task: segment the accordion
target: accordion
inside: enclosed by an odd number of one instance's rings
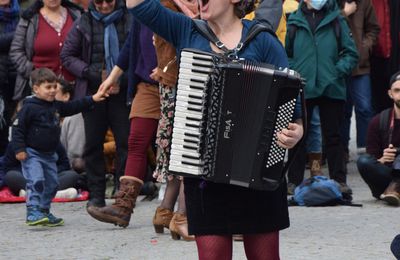
[[[271,65],[239,60],[233,61],[218,55],[191,49],[183,49],[181,53],[178,78],[176,100],[173,122],[169,167],[170,173],[183,176],[196,177],[219,183],[231,184],[261,190],[274,190],[278,188],[284,177],[284,159],[287,150],[278,146],[276,134],[288,125],[292,119],[296,102],[303,87],[299,74],[291,70],[277,70]]]

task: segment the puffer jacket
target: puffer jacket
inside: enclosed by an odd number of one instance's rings
[[[76,77],[76,82],[74,95],[74,99],[80,98],[87,95],[88,85],[88,81],[83,74],[84,70],[91,64],[91,60],[93,49],[93,30],[92,26],[99,25],[99,23],[94,23],[92,18],[90,12],[87,12],[75,22],[68,35],[61,52],[60,57],[64,67]],[[125,5],[125,1],[121,0],[117,0],[115,9],[121,8],[124,9],[124,14],[119,23],[124,23],[123,35],[127,37],[129,33],[132,22],[132,17],[127,10]],[[125,73],[121,78],[121,87],[127,85]],[[120,51],[125,40],[126,39],[119,39],[121,43]],[[89,10],[94,8],[92,2],[89,6]],[[120,37],[120,32],[118,32],[118,36]]]
[[[288,26],[292,25],[297,27],[292,48],[293,52],[293,56],[289,58],[290,68],[299,72],[306,81],[305,92],[306,99],[316,98],[324,96],[333,99],[346,100],[346,88],[345,77],[351,74],[358,61],[358,55],[355,44],[351,36],[349,28],[344,18],[340,15],[340,11],[335,0],[329,0],[324,7],[325,15],[313,33],[303,12],[302,7],[305,3],[301,2],[297,11],[289,16]],[[334,19],[339,19],[339,23],[341,27],[341,32],[340,41],[341,49],[339,49],[333,24]],[[289,41],[289,34],[286,34],[286,48],[288,48]]]
[[[16,69],[9,57],[9,51],[14,35],[15,31],[5,32],[5,28],[6,24],[1,22],[0,23],[0,95],[4,97],[7,100],[11,100],[13,95],[14,83],[16,76]],[[18,21],[20,17],[15,17],[16,21]]]
[[[33,65],[32,61],[33,55],[33,48],[34,40],[36,36],[38,28],[39,12],[43,5],[42,0],[38,0],[26,10],[22,14],[11,45],[9,54],[11,60],[17,68],[17,76],[15,86],[13,99],[18,101],[23,98],[27,91],[30,75],[33,69]],[[61,5],[67,9],[73,20],[76,20],[84,10],[82,8],[67,0],[62,0]]]

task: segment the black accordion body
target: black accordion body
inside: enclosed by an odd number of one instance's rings
[[[276,133],[287,127],[293,116],[296,101],[303,86],[299,75],[291,70],[275,70],[273,66],[269,65],[245,61],[229,61],[222,56],[191,49],[184,49],[181,54],[173,125],[169,166],[170,173],[184,176],[204,178],[213,182],[231,184],[261,190],[274,190],[279,186],[284,177],[284,159],[286,150],[278,146],[276,142]]]

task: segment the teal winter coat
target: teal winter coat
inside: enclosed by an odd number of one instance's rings
[[[350,75],[354,67],[357,65],[358,57],[356,46],[351,36],[350,30],[344,18],[340,15],[340,11],[335,0],[328,0],[325,8],[326,14],[317,27],[313,35],[302,9],[303,2],[302,0],[297,11],[290,16],[287,25],[289,26],[293,25],[297,27],[294,37],[292,49],[293,56],[289,58],[290,68],[300,73],[302,77],[306,80],[305,93],[305,98],[308,99],[322,97],[344,100],[346,99],[346,85],[345,78]],[[338,44],[333,21],[338,18],[341,27],[339,40],[341,45],[340,52],[338,49]],[[289,39],[289,32],[286,36],[286,46],[288,49]]]

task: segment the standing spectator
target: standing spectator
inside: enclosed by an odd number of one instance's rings
[[[346,22],[340,13],[335,0],[316,1],[312,0],[304,0],[299,6],[298,11],[289,16],[288,25],[288,32],[286,36],[286,49],[288,53],[290,68],[299,72],[306,80],[305,93],[307,114],[311,115],[315,106],[319,106],[322,135],[329,168],[329,176],[341,184],[342,191],[351,194],[351,190],[346,183],[346,169],[340,135],[340,127],[342,122],[346,95],[346,87],[345,78],[349,75],[356,64],[358,56],[355,45]],[[303,179],[306,159],[305,145],[300,143],[299,152],[288,172],[289,179]],[[312,117],[308,117],[307,127]]]
[[[360,157],[357,162],[358,169],[362,177],[369,187],[374,198],[385,200],[389,205],[400,205],[400,159],[399,155],[400,139],[400,70],[390,78],[390,88],[387,95],[393,100],[392,108],[383,111],[372,119],[369,125],[367,135],[367,154]]]
[[[59,76],[71,82],[75,78],[62,66],[60,58],[60,52],[68,33],[72,27],[73,21],[81,15],[82,9],[78,6],[67,0],[36,0],[36,2],[23,12],[15,33],[10,50],[10,58],[17,68],[18,73],[15,86],[14,95],[14,100],[20,100],[30,94],[29,77],[33,69],[45,67],[49,68]]]
[[[380,29],[371,0],[354,0],[350,2],[347,0],[339,0],[342,13],[347,20],[359,53],[359,58],[357,66],[353,69],[352,74],[347,80],[347,98],[345,106],[344,117],[341,132],[343,145],[348,158],[349,150],[350,128],[353,106],[356,114],[356,130],[357,136],[356,143],[359,153],[365,152],[366,138],[366,132],[370,121],[374,114],[372,106],[371,86],[370,75],[370,54],[378,36]]]
[[[136,199],[143,185],[143,181],[147,171],[147,150],[155,137],[160,116],[160,99],[157,81],[150,78],[152,71],[157,65],[157,61],[153,41],[153,32],[145,26],[134,20],[131,26],[131,30],[127,40],[119,56],[118,61],[108,78],[102,84],[108,87],[114,86],[125,70],[129,75],[129,92],[136,92],[129,115],[130,125],[130,131],[128,141],[128,157],[125,169],[125,174],[121,178],[121,185],[120,192],[117,193],[115,203],[99,209],[95,208],[88,208],[88,211],[91,216],[100,221],[116,224],[124,227],[128,226]]]
[[[392,100],[388,97],[387,93],[389,85],[389,80],[391,76],[400,69],[400,24],[399,20],[400,14],[400,1],[396,0],[372,0],[372,2],[381,30],[376,44],[373,49],[371,57],[371,69],[372,101],[375,112],[378,113],[387,108],[392,107]]]
[[[67,38],[61,53],[62,64],[76,77],[75,99],[96,92],[102,81],[110,72],[117,61],[120,49],[125,41],[129,32],[132,17],[127,12],[124,0],[93,0],[89,6],[89,11],[85,13],[76,21]],[[129,108],[127,104],[127,79],[124,74],[107,101],[96,103],[93,110],[83,113],[86,140],[84,158],[90,196],[88,206],[101,207],[105,206],[106,173],[103,149],[104,139],[109,126],[114,134],[117,149],[116,172],[116,180],[123,176],[127,155],[129,127]]]
[[[5,121],[0,121],[0,156],[4,154],[8,143],[9,129],[11,122],[11,117],[15,108],[15,102],[12,100],[16,76],[16,71],[15,67],[11,62],[9,58],[9,50],[19,20],[20,10],[18,0],[1,0],[0,3],[0,87],[0,103],[3,99],[4,105],[3,103],[4,108],[3,115],[0,114],[0,120],[2,117]]]

